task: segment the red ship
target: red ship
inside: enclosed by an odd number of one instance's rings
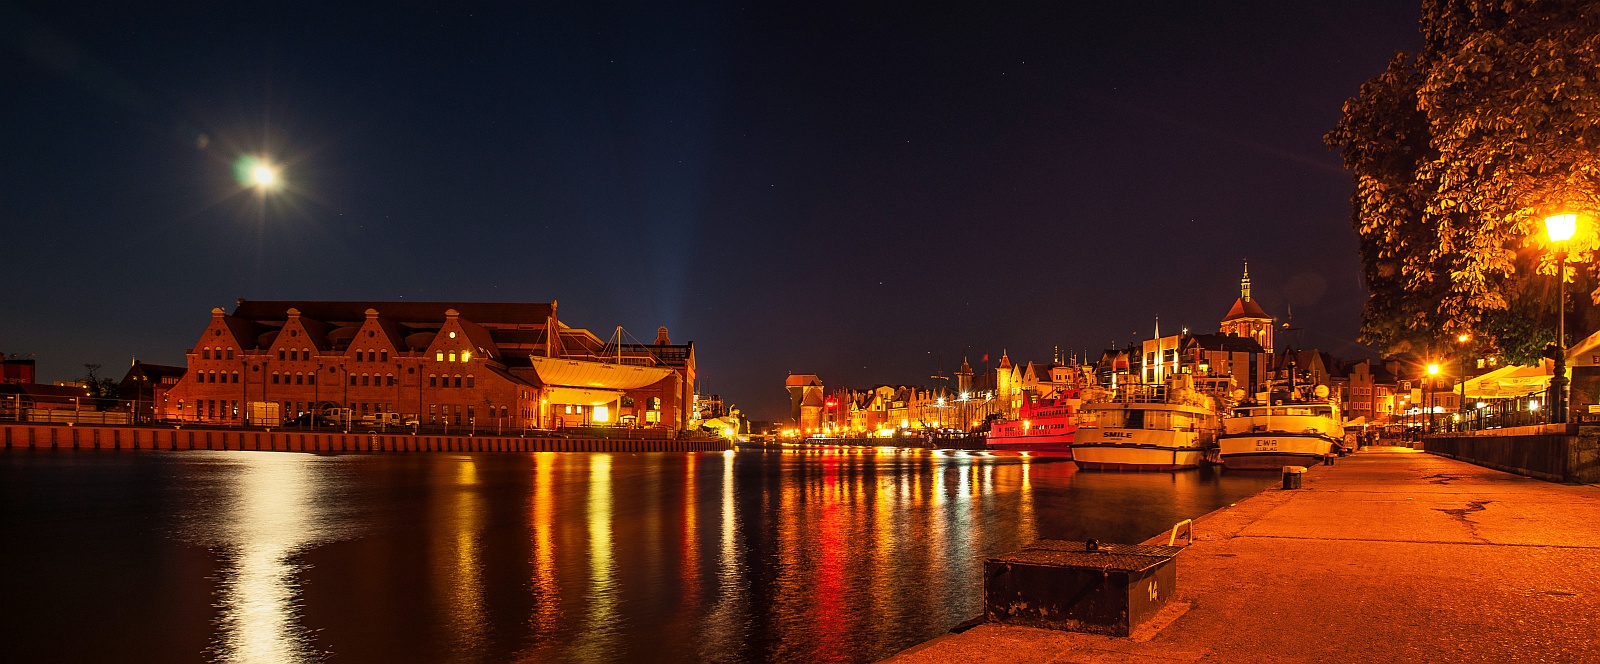
[[[1017,419],[993,422],[988,439],[988,449],[993,450],[1005,450],[1041,452],[1070,456],[1071,446],[1078,423],[1078,412],[1081,401],[1076,390],[1070,390],[1051,400],[1036,400],[1030,393],[1024,393],[1025,400]]]

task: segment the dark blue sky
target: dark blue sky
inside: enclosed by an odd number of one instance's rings
[[[1349,214],[1350,179],[1320,141],[1347,98],[1395,52],[1417,46],[1417,2],[1045,3],[1037,8],[749,4],[696,9],[563,3],[540,9],[376,5],[0,3],[0,220],[6,242],[0,269],[0,352],[36,354],[45,379],[74,378],[91,361],[119,377],[131,357],[177,364],[215,305],[231,309],[236,299],[560,300],[563,320],[605,333],[619,323],[647,341],[658,324],[697,344],[705,386],[763,418],[784,413],[786,372],[819,373],[829,385],[917,381],[966,352],[1048,360],[1052,347],[1097,349],[1151,334],[1152,322],[1211,331],[1236,295],[1240,258],[1250,258],[1257,298],[1277,316],[1291,303],[1306,345],[1352,355],[1363,291]],[[233,182],[229,164],[241,154],[266,152],[283,163],[287,189],[263,210]]]

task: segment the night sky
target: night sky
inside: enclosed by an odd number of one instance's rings
[[[1291,304],[1302,343],[1349,357],[1370,352],[1354,343],[1364,296],[1348,200],[1352,181],[1321,141],[1347,99],[1394,54],[1418,46],[1418,2],[1048,3],[1041,7],[751,3],[695,10],[557,2],[541,9],[359,4],[0,3],[0,352],[37,354],[42,380],[76,378],[87,361],[120,378],[131,357],[179,365],[216,305],[231,310],[237,298],[559,301],[562,320],[606,336],[618,324],[645,342],[664,324],[676,342],[695,340],[704,386],[761,419],[786,416],[785,374],[818,373],[829,386],[927,382],[941,356],[947,372],[966,354],[1049,361],[1053,347],[1094,351],[1151,335],[1158,314],[1164,331],[1212,331],[1237,294],[1241,258],[1249,258],[1257,299],[1280,318]],[[234,181],[231,164],[248,153],[280,161],[286,188],[263,204]]]

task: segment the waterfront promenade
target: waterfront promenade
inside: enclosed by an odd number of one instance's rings
[[[1197,520],[1195,544],[1178,556],[1178,589],[1171,605],[1128,639],[985,624],[898,653],[890,662],[1313,662],[1600,661],[1600,642],[1594,634],[1600,610],[1600,486],[1553,484],[1400,448],[1376,448],[1339,461],[1339,466],[1311,468],[1300,491],[1269,490]]]

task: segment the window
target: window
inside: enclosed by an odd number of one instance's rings
[[[296,337],[298,333],[298,330],[291,330],[290,332],[290,336],[292,337]]]
[[[272,375],[271,382],[274,384],[279,384],[279,372],[273,372]]]
[[[470,351],[463,351],[461,355],[461,362],[465,363],[469,361],[471,355]]]
[[[202,359],[210,360],[211,351],[210,347],[204,347],[202,354]]]
[[[388,357],[389,353],[386,349],[380,351],[380,361],[384,362],[388,362]]]
[[[459,374],[454,377],[454,387],[458,388],[462,387],[462,378]]]
[[[429,407],[428,421],[430,425],[437,423],[437,404],[429,404],[428,409]]]
[[[370,385],[369,375],[365,373],[361,375],[361,383],[364,387]]]
[[[231,383],[239,383],[239,372],[235,371],[231,373]]]
[[[392,374],[386,374],[385,378],[387,386],[396,386],[396,381],[395,376]]]
[[[430,374],[429,379],[429,387],[438,387],[438,378],[436,374]]]
[[[306,384],[310,384],[314,385],[316,382],[316,377],[315,373],[306,373]]]
[[[436,361],[443,362],[445,358],[443,350],[436,352]]]
[[[352,387],[357,385],[358,377],[354,374],[349,374],[349,383]]]
[[[507,406],[500,406],[500,418],[507,418]]]
[[[474,387],[475,383],[474,376],[472,375],[466,375],[466,387],[470,388]]]
[[[467,417],[469,421],[475,420],[475,407],[470,404],[467,408]]]
[[[457,353],[453,352],[448,353],[448,358],[450,362],[457,362]]]
[[[280,347],[278,350],[278,360],[282,361],[286,359],[286,351]]]
[[[375,337],[375,331],[371,330],[367,330],[367,335],[370,339],[371,338]]]
[[[234,360],[234,349],[230,348],[226,348],[226,360]]]
[[[304,374],[301,372],[296,372],[295,377],[295,384],[299,385],[304,384]]]

